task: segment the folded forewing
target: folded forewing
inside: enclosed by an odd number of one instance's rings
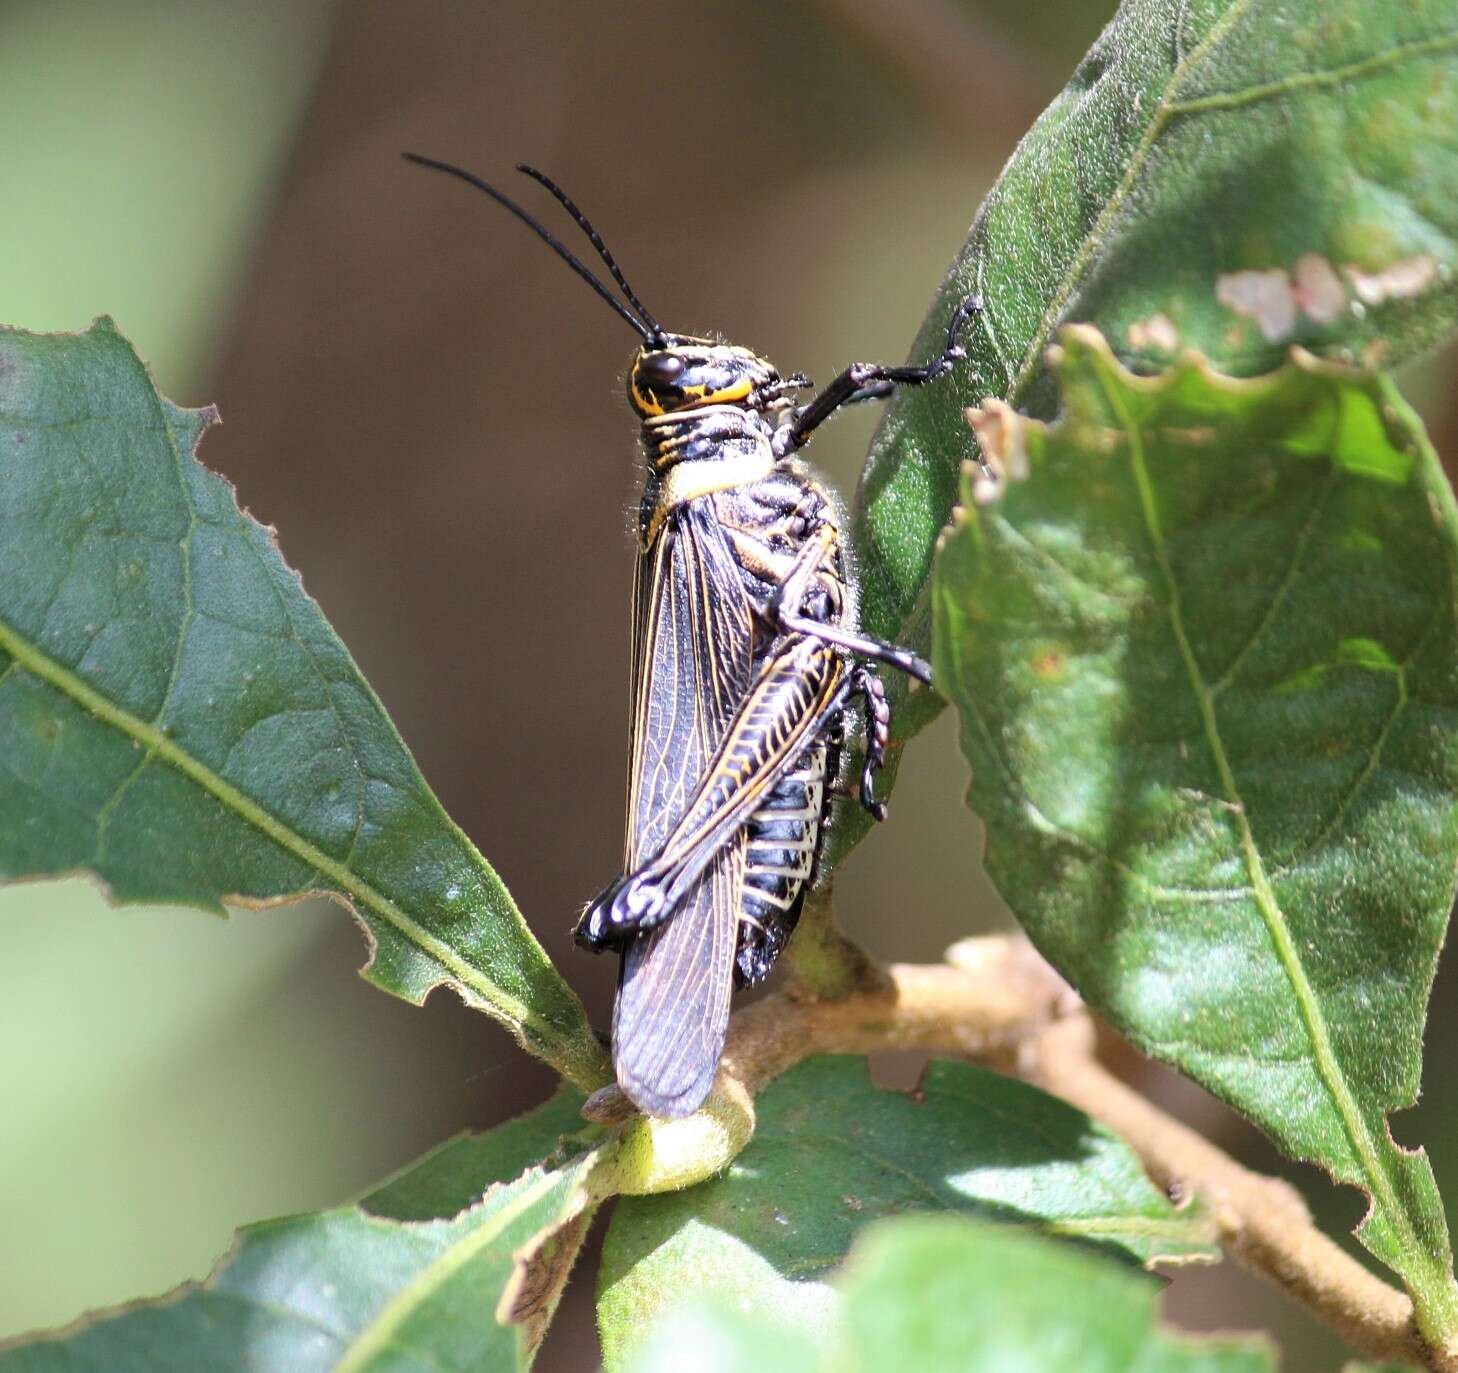
[[[635,581],[631,754],[625,871],[631,872],[660,850],[681,819],[750,684],[753,641],[753,614],[735,562],[713,515],[693,502],[678,511],[640,560]]]
[[[640,562],[635,587],[633,720],[625,869],[631,871],[660,850],[681,821],[749,688],[753,645],[752,610],[718,523],[695,502],[678,510]],[[679,1116],[698,1108],[713,1081],[727,1026],[745,849],[742,833],[720,845],[670,921],[625,946],[614,1020],[614,1055],[619,1082],[638,1105],[658,1115]]]

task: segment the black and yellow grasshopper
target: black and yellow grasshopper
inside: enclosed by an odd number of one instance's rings
[[[518,167],[552,193],[585,233],[622,293],[621,300],[550,232],[500,190],[458,167],[408,153],[410,160],[458,177],[488,194],[537,232],[641,337],[628,377],[628,397],[641,422],[647,472],[638,515],[638,558],[633,595],[633,658],[625,873],[588,905],[577,926],[577,942],[595,952],[617,949],[622,959],[613,1023],[613,1058],[620,1087],[641,1110],[675,1118],[697,1110],[711,1088],[725,1040],[732,984],[751,985],[765,978],[795,927],[822,846],[830,791],[838,778],[845,714],[855,697],[864,702],[865,742],[860,800],[879,820],[885,813],[872,788],[888,739],[890,711],[874,664],[885,664],[930,683],[930,666],[910,652],[860,635],[837,501],[795,455],[817,427],[842,406],[933,381],[964,356],[958,334],[981,303],[971,296],[953,312],[944,351],[925,366],[851,365],[805,406],[794,399],[811,382],[798,373],[786,377],[749,349],[665,331],[642,305],[597,233],[562,190],[532,167]]]

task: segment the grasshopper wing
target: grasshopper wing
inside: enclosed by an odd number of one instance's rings
[[[633,709],[625,871],[630,873],[659,853],[681,822],[750,685],[753,653],[753,610],[718,521],[696,501],[679,508],[641,558],[635,583]],[[657,1116],[679,1117],[696,1111],[712,1085],[727,1027],[745,857],[743,831],[724,842],[680,900],[673,918],[625,944],[613,1025],[614,1060],[619,1083],[636,1105]]]

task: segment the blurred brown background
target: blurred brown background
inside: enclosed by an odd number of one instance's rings
[[[584,204],[650,308],[672,329],[718,332],[823,379],[851,358],[900,358],[995,172],[1113,10],[1101,0],[902,0],[893,10],[861,0],[709,0],[685,9],[646,4],[288,3],[284,0],[15,0],[0,4],[0,109],[27,137],[7,147],[8,214],[0,218],[0,319],[35,329],[76,328],[111,312],[175,400],[222,409],[202,455],[269,524],[392,713],[444,804],[497,867],[548,949],[604,1020],[614,969],[570,948],[571,921],[619,863],[627,669],[628,511],[636,496],[635,433],[620,391],[633,336],[529,234],[481,196],[399,160],[410,147],[494,177],[555,224],[547,197],[509,171],[518,159],[542,165]],[[541,1099],[549,1079],[485,1019],[438,995],[423,1012],[389,1000],[355,978],[364,944],[338,909],[299,907],[218,922],[186,910],[108,911],[83,883],[0,893],[0,1100],[0,1336],[204,1274],[237,1223],[340,1202],[457,1129],[484,1127]],[[1005,921],[977,866],[978,829],[959,803],[966,776],[945,718],[911,749],[888,823],[855,857],[840,888],[845,923],[880,954],[931,959],[952,939]],[[1337,1345],[1230,1267],[1177,1280],[1168,1314],[1192,1327],[1279,1326],[1290,1369],[1337,1368]],[[539,1366],[549,1372],[593,1365],[589,1283],[571,1294]],[[849,416],[817,440],[814,457],[849,494],[874,417]],[[1198,1093],[1160,1076],[1165,1099],[1268,1167],[1264,1146]],[[1447,1142],[1458,1091],[1435,1082],[1421,1122],[1397,1133],[1427,1139],[1450,1190],[1458,1180]],[[1420,404],[1447,394],[1443,361],[1411,379]],[[1335,1226],[1357,1219],[1355,1196],[1324,1200]],[[1454,433],[1451,413],[1427,404],[1439,443]],[[1430,1040],[1452,1039],[1440,1006]]]

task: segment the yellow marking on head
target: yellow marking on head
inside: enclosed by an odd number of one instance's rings
[[[701,399],[711,404],[735,402],[749,397],[753,389],[753,383],[751,377],[743,376],[733,385],[710,394],[701,394]],[[702,393],[708,388],[694,388]]]
[[[738,378],[733,385],[714,391],[707,385],[685,386],[678,389],[686,404],[679,408],[693,408],[686,402],[696,402],[702,405],[727,404],[742,401],[750,397],[754,389],[754,381],[750,376]],[[638,408],[648,416],[661,416],[667,412],[661,402],[645,393],[639,388],[635,371],[630,380],[631,391]]]
[[[637,384],[636,367],[630,381],[630,386],[635,404],[641,411],[650,416],[659,416],[665,413],[663,406],[657,400],[646,395],[639,388]]]

